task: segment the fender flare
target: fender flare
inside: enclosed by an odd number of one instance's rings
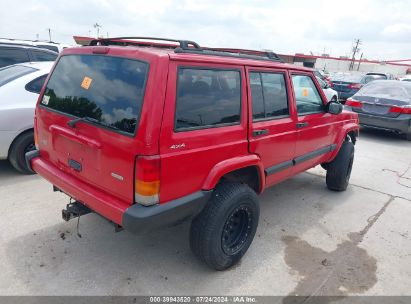
[[[221,178],[226,174],[239,169],[252,166],[256,166],[258,170],[259,178],[259,190],[258,194],[262,192],[265,186],[265,176],[264,169],[263,165],[259,156],[254,154],[249,154],[251,155],[239,156],[222,161],[218,163],[213,167],[208,175],[205,180],[202,187],[203,190],[213,190]]]
[[[359,133],[359,127],[358,123],[354,122],[350,122],[352,123],[346,124],[344,125],[336,140],[337,146],[337,147],[332,154],[329,159],[328,162],[331,162],[337,155],[345,139],[350,132],[354,131],[357,137]]]

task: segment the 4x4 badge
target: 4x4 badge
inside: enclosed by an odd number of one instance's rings
[[[170,149],[177,149],[184,148],[185,147],[185,143],[181,143],[183,144],[175,144],[171,146],[170,145]]]

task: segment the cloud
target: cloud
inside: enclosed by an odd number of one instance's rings
[[[411,24],[403,23],[397,23],[395,24],[389,25],[384,28],[381,34],[388,39],[396,38],[403,39],[406,41],[406,39],[410,39],[411,35]]]
[[[73,44],[72,35],[95,35],[95,29],[91,26],[96,22],[102,25],[101,33],[113,36],[153,36],[178,38],[194,40],[203,45],[271,49],[280,53],[312,52],[321,54],[324,50],[335,55],[344,55],[350,51],[353,38],[360,38],[364,41],[362,47],[367,58],[408,57],[411,47],[409,18],[411,11],[409,0],[348,0],[274,1],[258,0],[254,1],[240,0],[227,0],[223,1],[211,0],[157,0],[145,1],[125,0],[119,1],[97,0],[73,0],[69,1],[41,0],[20,0],[19,5],[10,6],[4,0],[0,5],[0,10],[9,12],[0,18],[0,36],[35,39],[37,33],[43,39],[48,38],[46,28],[52,28],[52,39]]]

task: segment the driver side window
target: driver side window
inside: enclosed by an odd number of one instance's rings
[[[311,77],[304,75],[292,75],[292,80],[295,98],[296,98],[297,111],[298,115],[304,115],[322,112],[324,112],[324,105],[320,95]]]

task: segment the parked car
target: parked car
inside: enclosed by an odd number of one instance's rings
[[[0,38],[0,44],[11,44],[24,45],[36,47],[50,50],[58,53],[62,51],[64,49],[71,46],[67,44],[58,43],[50,41],[42,40],[28,40],[16,39],[4,38]]]
[[[317,76],[317,80],[319,83],[328,101],[338,101],[338,92],[333,89],[324,81],[318,77]]]
[[[171,40],[146,47],[147,41],[140,37],[135,42],[118,38],[95,40],[85,47],[67,49],[62,52],[39,98],[35,121],[36,149],[26,154],[27,161],[33,170],[52,183],[55,190],[63,192],[74,199],[62,212],[65,221],[93,211],[115,223],[115,227],[142,234],[150,230],[179,223],[191,218],[190,245],[194,253],[209,266],[218,270],[223,270],[237,263],[245,253],[253,240],[259,220],[258,195],[268,187],[319,164],[327,169],[326,183],[330,190],[342,191],[347,188],[354,157],[354,146],[359,127],[357,114],[343,110],[340,103],[327,101],[311,69],[285,64],[273,53],[239,50],[226,51],[200,48],[196,42]]]
[[[41,88],[52,66],[53,62],[38,62],[34,63],[25,63],[8,66],[0,69],[0,159],[8,159],[15,169],[22,173],[32,173],[27,167],[25,160],[25,153],[34,148],[33,123],[35,106]]]
[[[333,84],[330,78],[330,76],[323,71],[318,69],[314,69],[314,75],[319,78],[323,81],[327,83],[331,89],[333,86]]]
[[[21,63],[29,62],[48,61],[53,61],[57,59],[58,53],[48,50],[29,46],[13,44],[0,44],[0,68],[10,65]]]
[[[370,81],[378,79],[385,80],[396,80],[396,79],[393,74],[388,73],[370,72],[368,74],[367,72],[365,76],[378,76]],[[367,83],[366,81],[365,83]]]
[[[346,99],[352,96],[356,93],[366,84],[372,81],[377,80],[386,80],[388,76],[384,74],[374,73],[368,73],[365,75],[352,74],[348,75],[336,75],[332,81],[333,83],[333,89],[337,91],[339,95],[340,100],[344,103]]]
[[[358,113],[361,125],[366,127],[386,130],[405,135],[408,140],[411,140],[411,83],[402,81],[389,80],[372,82],[366,85],[347,101],[345,105],[348,109]]]

